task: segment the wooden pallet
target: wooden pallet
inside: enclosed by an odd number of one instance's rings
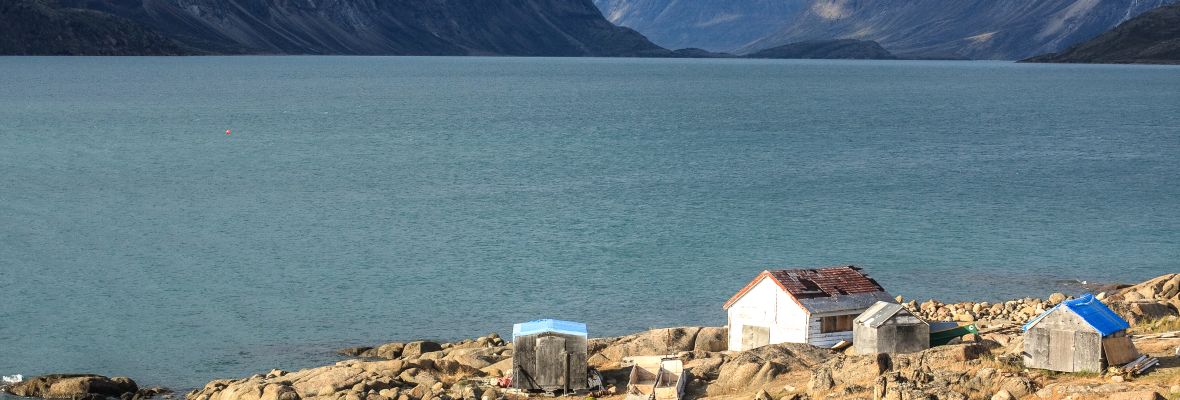
[[[1144,355],[1120,368],[1123,373],[1132,376],[1140,375],[1159,364],[1159,359],[1145,355]]]

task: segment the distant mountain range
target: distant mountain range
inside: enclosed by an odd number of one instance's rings
[[[1180,4],[1159,8],[1140,15],[1097,37],[1069,48],[1064,51],[1031,58],[1029,62],[1074,63],[1145,63],[1180,64]]]
[[[1,0],[0,5],[0,54],[149,55],[205,54],[486,55],[523,56],[691,57],[826,58],[933,58],[1018,59],[1060,51],[1098,35],[1142,13],[1178,0],[725,0],[95,0]],[[1123,61],[1163,57],[1172,50],[1169,44],[1132,51],[1115,47],[1131,46],[1176,26],[1163,13],[1092,45],[1061,53],[1063,58],[1087,59],[1104,52]]]
[[[618,27],[607,21],[589,0],[188,0],[3,0],[0,10],[0,53],[7,54],[348,54],[426,55],[595,56],[663,56],[671,54],[631,29]]]
[[[594,0],[609,21],[638,30],[659,45],[670,47],[692,47],[743,54],[803,41],[829,39],[874,40],[899,57],[924,58],[1020,59],[1044,53],[1059,51],[1071,45],[1093,37],[1141,13],[1177,0],[835,0],[738,0],[718,1],[650,0]]]

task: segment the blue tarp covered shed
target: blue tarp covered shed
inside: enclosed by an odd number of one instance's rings
[[[514,346],[512,383],[515,388],[528,392],[546,392],[558,394],[568,394],[587,390],[589,386],[588,376],[587,349],[588,334],[586,324],[577,322],[548,319],[542,319],[513,325],[513,342]]]
[[[1089,293],[1077,299],[1067,300],[1029,321],[1024,327],[1024,363],[1026,367],[1068,372],[1099,372],[1109,365],[1120,365],[1134,360],[1139,355],[1126,332],[1130,324]]]
[[[1024,327],[1025,332],[1057,309],[1062,307],[1067,308],[1100,333],[1104,337],[1129,328],[1129,323],[1092,295],[1087,293],[1079,298],[1065,301],[1028,322]]]

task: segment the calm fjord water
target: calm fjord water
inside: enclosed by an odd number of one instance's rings
[[[1001,63],[472,58],[205,57],[201,58],[0,58],[0,375],[80,371],[131,376],[145,383],[192,387],[216,378],[330,362],[332,348],[415,338],[453,339],[510,330],[512,323],[545,316],[586,321],[595,336],[620,334],[657,326],[726,323],[721,304],[758,271],[773,267],[859,263],[896,295],[949,300],[1010,298],[1070,289],[1065,280],[1133,281],[1180,270],[1180,67],[1060,66]]]

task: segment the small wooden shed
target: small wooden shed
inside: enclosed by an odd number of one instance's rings
[[[549,319],[545,319],[515,324],[513,330],[512,387],[529,392],[543,392],[568,394],[589,389],[587,355],[587,332],[586,325],[582,323]]]
[[[1130,325],[1105,305],[1091,295],[1087,294],[1077,299],[1065,301],[1030,321],[1024,327],[1024,363],[1026,367],[1066,372],[1101,372],[1108,366],[1121,365],[1135,360],[1139,355],[1126,331]]]
[[[930,348],[930,327],[927,322],[916,316],[900,304],[883,301],[879,301],[855,318],[853,325],[854,334],[853,343],[856,353],[861,354],[892,353],[908,353],[921,351]]]

